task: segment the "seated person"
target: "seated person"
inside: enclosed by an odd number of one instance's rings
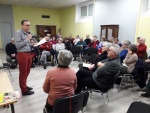
[[[88,88],[101,89],[107,90],[110,85],[111,84],[109,84],[116,75],[120,71],[120,67],[119,58],[120,48],[117,46],[111,46],[108,51],[108,59],[107,59],[103,62],[99,62],[98,65],[98,67],[95,72],[90,71],[86,72],[82,71],[82,69],[81,69],[76,73],[77,79],[77,87],[75,91],[75,93],[77,93],[81,92],[82,89],[86,87]]]
[[[43,85],[43,88],[44,92],[48,94],[48,98],[45,106],[47,109],[47,111],[52,111],[53,107],[53,104],[56,99],[61,98],[67,96],[73,95],[77,84],[76,82],[76,78],[75,71],[67,66],[72,62],[73,56],[71,52],[67,50],[60,50],[58,56],[58,67],[53,68],[48,71],[47,74],[45,81]]]
[[[120,62],[123,63],[123,61],[125,58],[128,52],[128,47],[131,43],[129,42],[131,41],[125,40],[121,47],[120,58]]]
[[[68,39],[73,47],[74,45],[74,43],[73,43],[75,39],[72,37],[72,34],[69,34]]]
[[[64,40],[63,44],[64,43],[67,50],[70,50],[72,45],[71,44],[67,37],[66,38],[65,36]]]
[[[55,47],[56,53],[55,52],[56,60],[58,55],[58,54],[60,50],[64,50],[65,48],[65,44],[61,42],[63,41],[61,37],[60,39],[59,37],[58,42]],[[58,60],[57,61],[58,63]]]
[[[86,42],[86,44],[87,46],[90,42],[90,35],[88,34],[87,33],[86,38],[84,41]]]
[[[102,53],[99,55],[95,55],[93,54],[89,60],[88,62],[92,65],[90,66],[85,68],[84,66],[84,69],[94,71],[98,68],[97,67],[98,62],[102,61],[103,60],[107,59],[107,52],[108,48],[112,45],[110,44],[112,43],[104,42],[102,48]],[[83,64],[79,64],[79,67],[82,68]]]
[[[31,67],[34,68],[35,68],[35,65],[37,62],[36,54],[38,54],[38,47],[36,46],[34,46],[36,42],[36,41],[33,37],[31,40],[30,38],[30,42],[31,46],[30,44],[31,50],[32,59],[32,63]]]
[[[17,59],[17,50],[15,45],[14,38],[12,38],[10,43],[7,44],[5,49],[6,51],[6,55],[7,53],[6,57],[6,61],[9,63],[10,63],[12,69],[15,69],[17,66],[17,62],[18,64]],[[14,58],[14,62],[13,60]]]
[[[80,46],[84,48],[87,46],[85,41],[83,41],[83,37],[80,37],[80,39],[77,43],[76,46]]]
[[[94,38],[90,38],[90,43],[89,41],[88,47],[92,47],[94,43]]]
[[[73,45],[75,46],[80,40],[79,35],[77,35],[75,39],[74,41],[73,39]]]
[[[93,43],[92,47],[98,49],[98,46],[100,42],[99,41],[98,39],[97,41],[97,36],[95,36],[97,35],[93,36],[94,40],[94,45]]]
[[[150,97],[150,80],[149,78],[148,84],[147,84],[145,89],[143,91],[146,93],[141,93],[141,96],[146,97]]]
[[[56,44],[57,42],[56,38],[54,37],[49,41],[53,43],[51,44]]]
[[[137,48],[137,52],[136,52],[138,57],[144,60],[145,62],[145,58],[147,47],[145,44],[145,39],[140,37],[140,38],[138,42]]]
[[[42,54],[40,60],[40,61],[44,63],[44,69],[46,69],[47,64],[46,66],[47,62],[47,56],[51,54],[50,52],[52,48],[52,44],[49,40],[49,37],[45,37],[46,41],[46,42],[40,45],[40,49],[42,50]]]
[[[132,73],[133,69],[134,69],[136,64],[138,60],[138,57],[136,53],[137,52],[137,48],[135,44],[131,44],[128,49],[128,52],[124,60],[123,61],[123,65],[121,65],[120,70],[120,75],[130,73]]]

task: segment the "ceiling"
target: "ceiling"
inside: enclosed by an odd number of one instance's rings
[[[41,7],[46,8],[59,9],[64,8],[70,6],[77,5],[75,4],[85,2],[90,0],[0,0],[0,4],[15,5],[32,6],[30,7]]]

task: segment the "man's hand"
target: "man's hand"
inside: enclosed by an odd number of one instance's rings
[[[32,37],[31,33],[30,35],[29,33],[26,39],[30,41],[30,40]]]
[[[98,67],[102,67],[104,64],[105,63],[98,62],[97,65]]]
[[[11,54],[11,57],[15,57],[15,54]]]
[[[145,60],[145,62],[150,62],[150,59],[146,59],[148,60]]]
[[[94,68],[95,64],[91,65],[88,67],[90,71],[91,70]]]

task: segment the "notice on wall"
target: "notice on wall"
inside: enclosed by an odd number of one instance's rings
[[[112,36],[112,29],[108,28],[108,38],[109,40]]]
[[[106,29],[102,29],[102,36],[105,37],[106,33]]]

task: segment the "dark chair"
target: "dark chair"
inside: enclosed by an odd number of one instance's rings
[[[134,90],[134,82],[136,82],[136,85],[137,83],[140,88],[144,88],[146,85],[145,69],[145,68],[144,64],[142,60],[143,59],[138,58],[138,60],[136,64],[135,63],[135,67],[131,74],[123,74],[125,75],[121,76],[122,78],[118,91],[119,93],[122,82],[125,78],[126,77],[130,78],[132,80],[133,86],[133,92]]]
[[[70,50],[73,55],[73,56],[76,60],[76,57],[79,57],[80,62],[81,60],[81,54],[82,46],[73,46]]]
[[[133,88],[133,93],[134,91],[135,82],[133,77],[132,74],[128,73],[129,74],[122,74],[124,75],[118,77],[121,77],[121,81],[119,87],[118,86],[118,91],[119,93],[123,82],[123,80],[124,82],[126,77],[127,79],[127,83],[129,81],[129,77],[131,79]]]
[[[53,105],[53,111],[51,112],[47,112],[45,107],[43,110],[43,113],[78,113],[81,109],[82,113],[83,113],[83,109],[87,104],[88,99],[89,95],[90,94],[86,91],[79,93],[74,95],[65,97],[55,100],[54,104]]]
[[[91,47],[83,51],[82,59],[85,59],[87,61],[90,59],[91,55],[96,54],[97,54],[98,50],[94,48]]]
[[[134,102],[132,102],[131,105],[130,105],[128,110],[127,113],[150,113],[150,104],[144,103],[146,102],[142,102],[138,101],[140,102],[136,101]]]
[[[9,72],[10,76],[13,82],[14,80],[10,71],[10,66],[12,66],[8,63],[3,63],[3,66],[0,66],[0,70],[3,69],[7,69]]]
[[[92,92],[97,92],[101,93],[101,95],[103,96],[103,100],[105,103],[105,99],[104,95],[105,93],[109,103],[108,91],[109,93],[110,89],[114,88],[114,85],[117,78],[120,72],[120,70],[112,79],[109,83],[109,85],[107,89],[91,89],[90,92],[91,94],[90,98],[92,96]]]

